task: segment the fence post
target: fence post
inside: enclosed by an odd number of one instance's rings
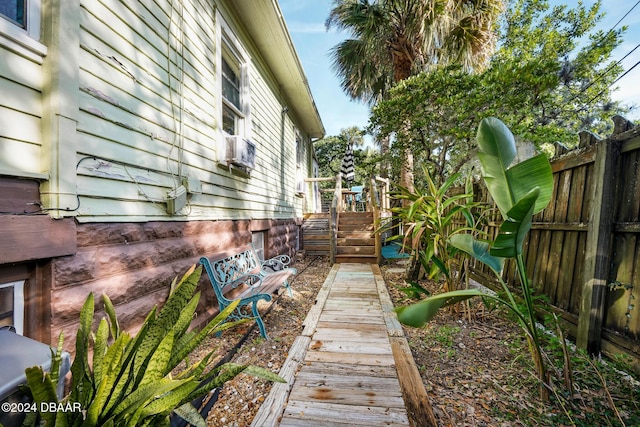
[[[583,286],[578,323],[577,336],[577,343],[578,347],[585,349],[591,354],[599,354],[601,347],[601,334],[604,318],[611,260],[611,252],[616,184],[617,166],[621,143],[612,139],[597,141],[596,155],[594,166],[591,193],[591,211],[589,215],[588,231],[585,252]]]

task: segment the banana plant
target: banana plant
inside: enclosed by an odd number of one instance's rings
[[[514,314],[527,339],[530,351],[540,382],[540,392],[543,399],[547,398],[545,384],[547,376],[537,329],[533,299],[523,256],[523,242],[531,228],[533,215],[543,210],[549,203],[553,188],[553,177],[550,164],[546,156],[540,154],[518,163],[514,163],[516,156],[516,144],[513,135],[507,126],[497,118],[485,118],[479,125],[477,134],[478,150],[482,176],[493,199],[503,218],[498,235],[493,242],[479,241],[469,234],[457,234],[450,236],[447,240],[449,244],[467,253],[488,266],[495,274],[503,289],[504,296],[498,296],[475,289],[469,289],[447,292],[427,298],[411,306],[396,308],[399,321],[410,326],[420,327],[433,318],[440,308],[474,297],[479,297],[496,301],[504,306]],[[515,258],[525,305],[525,310],[520,308],[513,293],[501,278],[505,258]]]
[[[242,372],[272,381],[283,382],[282,378],[268,370],[258,367],[228,363],[214,369],[207,369],[215,349],[197,363],[172,376],[172,372],[208,336],[235,326],[250,319],[226,323],[225,319],[236,309],[237,302],[229,306],[199,331],[188,330],[201,294],[195,291],[202,271],[193,265],[178,283],[176,278],[171,285],[170,295],[161,310],[152,309],[139,332],[134,336],[120,329],[113,304],[106,295],[102,295],[107,319],[101,319],[95,333],[91,330],[94,314],[94,298],[92,294],[87,297],[80,314],[80,326],[77,334],[75,358],[71,368],[71,393],[59,401],[55,391],[63,339],[61,334],[50,373],[45,372],[38,366],[26,369],[27,385],[38,408],[55,406],[78,408],[82,410],[64,411],[43,411],[39,414],[42,421],[51,426],[125,426],[168,425],[168,417],[173,412],[195,426],[206,427],[206,422],[190,402],[219,387]],[[93,353],[92,363],[89,360],[89,353]]]

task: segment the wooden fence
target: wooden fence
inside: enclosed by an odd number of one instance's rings
[[[525,258],[529,276],[537,294],[544,293],[572,336],[576,338],[578,346],[592,353],[629,354],[635,359],[636,369],[640,366],[640,126],[636,127],[621,117],[616,117],[614,133],[608,138],[601,141],[588,132],[581,133],[579,147],[571,152],[560,146],[551,162],[554,176],[554,191],[548,207],[534,217],[532,229],[525,244]],[[491,272],[480,263],[471,263],[470,276],[485,284],[491,285]],[[513,284],[516,279],[515,262],[505,265],[504,279]],[[487,230],[492,237],[496,236],[501,219],[499,212],[490,221]],[[489,201],[488,192],[479,191],[480,200]]]

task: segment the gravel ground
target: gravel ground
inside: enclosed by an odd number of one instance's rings
[[[432,322],[422,328],[403,328],[426,387],[439,426],[551,426],[640,425],[640,388],[610,379],[604,387],[587,362],[575,368],[576,391],[574,396],[557,395],[549,404],[538,399],[538,389],[526,344],[519,329],[498,310],[489,310],[479,302],[455,314],[443,309]],[[278,373],[296,336],[302,331],[304,320],[330,270],[327,258],[309,258],[295,265],[299,273],[292,281],[293,298],[284,291],[274,305],[262,307],[268,313],[263,316],[270,340],[263,340],[255,327],[233,357],[232,362],[257,365]],[[248,427],[271,388],[272,383],[246,375],[240,375],[223,387],[207,419],[208,425],[218,427]],[[395,306],[411,303],[401,288],[407,287],[401,265],[380,266]],[[220,338],[212,338],[200,351],[217,346],[220,358],[229,353],[248,330],[239,329],[225,332]],[[434,294],[440,290],[438,283],[426,280],[420,284]],[[562,382],[561,371],[551,370],[556,384]],[[565,417],[567,408],[572,417]]]
[[[257,365],[278,373],[288,355],[288,351],[295,339],[303,331],[303,324],[308,312],[315,302],[315,298],[331,268],[326,257],[308,257],[302,262],[297,262],[294,266],[299,272],[291,281],[292,297],[283,289],[281,289],[275,303],[262,305],[261,312],[267,312],[263,317],[269,339],[265,340],[260,336],[257,326],[252,330],[233,358],[233,363]],[[237,427],[250,425],[261,404],[270,392],[272,383],[255,377],[241,374],[231,381],[227,382],[221,391],[215,404],[209,414],[207,421],[209,426],[222,427]],[[202,351],[213,346],[219,346],[221,357],[234,347],[247,331],[239,328],[224,333],[221,337],[212,339],[204,345]]]

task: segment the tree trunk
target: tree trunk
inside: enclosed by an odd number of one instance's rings
[[[420,278],[421,269],[422,265],[418,258],[420,256],[416,253],[417,254],[412,254],[410,258],[409,257],[409,262],[407,266],[406,275],[406,280],[410,282],[414,282],[419,280]]]
[[[389,178],[389,174],[390,166],[389,162],[387,158],[389,151],[390,146],[389,142],[390,136],[386,136],[379,140],[380,146],[380,152],[383,157],[380,166],[380,176],[383,178]]]
[[[402,163],[400,173],[400,185],[405,188],[412,193],[414,192],[414,174],[413,170],[414,166],[414,162],[413,153],[409,149],[405,148],[402,152]],[[403,207],[409,206],[410,202],[409,200],[403,199]]]

